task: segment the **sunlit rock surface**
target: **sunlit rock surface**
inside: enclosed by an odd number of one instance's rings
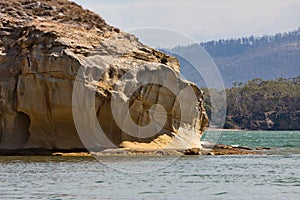
[[[73,3],[64,0],[42,1],[21,0],[17,1],[9,0],[0,0],[1,13],[0,18],[0,138],[0,149],[24,149],[31,148],[54,149],[72,149],[121,147],[129,149],[144,149],[183,148],[200,147],[200,138],[207,123],[207,116],[202,104],[202,93],[194,84],[178,78],[179,68],[178,61],[174,58],[144,45],[135,37],[109,25],[99,16]],[[89,105],[89,98],[82,96],[78,96],[86,106],[93,106],[94,112],[88,115],[79,107],[76,112],[83,112],[81,121],[93,129],[93,123],[89,117],[95,115],[109,143],[106,147],[105,142],[93,139],[90,130],[86,130],[87,138],[82,139],[82,131],[79,135],[73,119],[72,99],[74,83],[77,75],[87,91],[94,95],[95,105]],[[111,98],[118,99],[118,102],[128,105],[131,120],[140,127],[147,126],[151,121],[151,110],[155,119],[160,117],[161,110],[165,111],[162,119],[166,123],[160,124],[160,119],[156,125],[161,126],[157,132],[144,136],[140,136],[135,133],[126,131],[115,121],[112,110]],[[174,92],[159,84],[150,83],[139,87],[139,76],[145,73],[148,81],[152,82],[158,77],[162,79],[160,83],[176,86],[178,91]],[[196,96],[196,102],[188,96],[179,93],[186,90]],[[130,95],[130,87],[136,90]],[[187,117],[182,117],[183,113],[188,113]],[[169,72],[175,76],[170,79]],[[121,77],[126,74],[131,76]],[[178,95],[182,97],[178,101]],[[152,106],[158,104],[162,106]]]

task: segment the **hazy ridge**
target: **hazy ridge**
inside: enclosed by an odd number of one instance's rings
[[[261,78],[267,80],[279,78],[291,78],[300,75],[300,27],[297,30],[286,33],[280,33],[272,35],[257,37],[252,36],[225,40],[224,39],[200,43],[213,59],[221,73],[226,87],[232,87],[234,82],[246,82],[249,80],[256,78]],[[198,83],[202,84],[198,77],[189,69],[191,66],[180,58],[181,63],[181,67],[185,77],[189,77],[193,81],[197,81],[194,79],[198,79]],[[179,46],[170,50],[183,51],[193,54],[193,50],[197,44],[195,45],[183,46]]]

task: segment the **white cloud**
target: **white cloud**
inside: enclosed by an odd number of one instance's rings
[[[298,28],[300,20],[300,1],[298,0],[212,0],[188,0],[184,1],[174,0],[130,0],[126,1],[116,0],[109,0],[100,1],[92,0],[88,1],[78,0],[74,1],[100,14],[108,23],[126,30],[144,27],[162,27],[179,31],[188,35],[199,41],[203,41],[211,39],[228,38],[252,35],[272,34],[278,32],[286,31]]]

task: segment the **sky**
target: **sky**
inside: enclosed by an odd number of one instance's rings
[[[73,0],[77,3],[88,9],[94,11],[103,17],[107,23],[120,28],[125,31],[129,31],[135,29],[140,29],[144,27],[153,27],[174,30],[190,37],[197,42],[203,42],[211,40],[236,38],[241,37],[254,35],[255,36],[270,35],[280,32],[291,31],[300,28],[300,0],[184,0],[92,0]]]

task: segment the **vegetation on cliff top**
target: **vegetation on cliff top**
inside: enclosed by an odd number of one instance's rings
[[[300,76],[289,79],[281,78],[274,80],[270,80],[254,79],[249,81],[245,84],[241,83],[234,83],[233,87],[229,89],[226,89],[227,103],[227,114],[224,128],[236,128],[258,130],[300,130]],[[201,88],[206,92],[205,99],[205,103],[208,114],[210,115],[211,111],[211,104],[208,88]]]

